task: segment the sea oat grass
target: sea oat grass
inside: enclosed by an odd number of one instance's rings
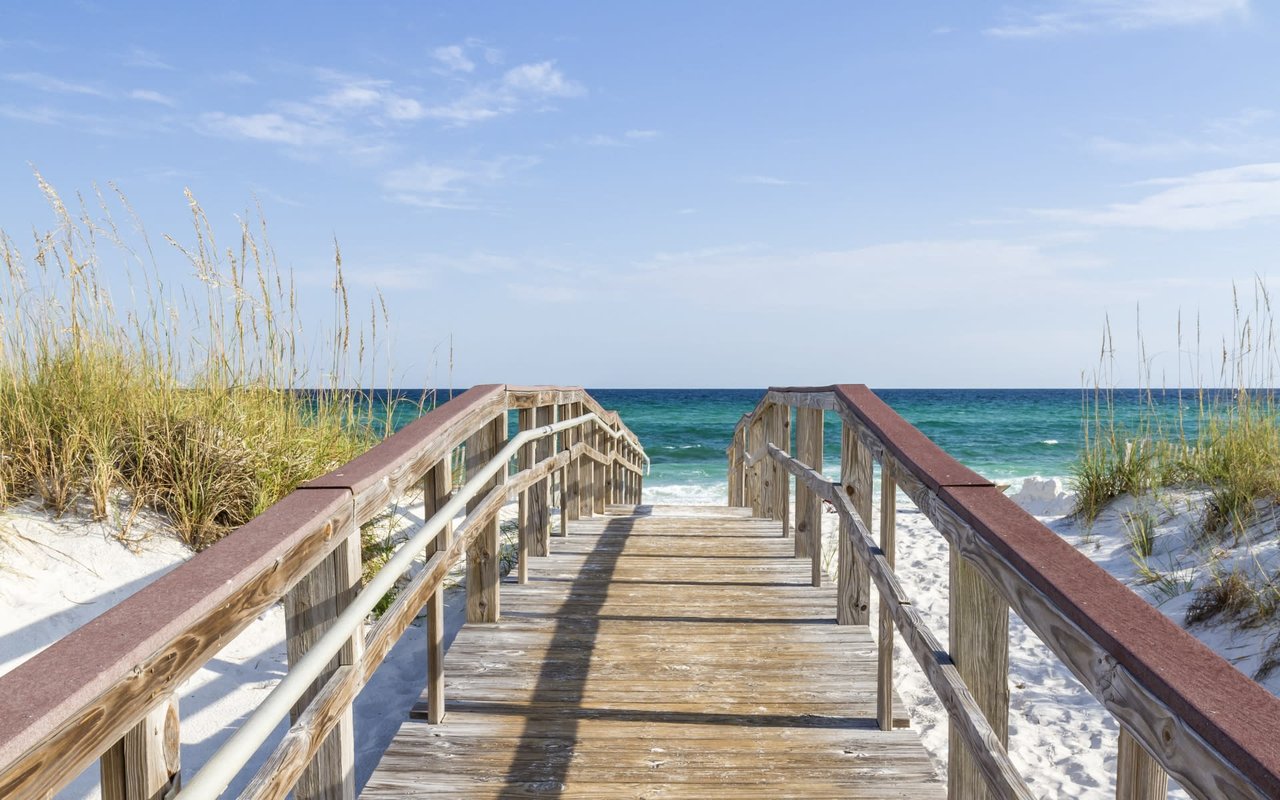
[[[9,505],[34,494],[54,513],[62,514],[87,496],[95,517],[108,518],[113,496],[120,493],[166,513],[190,546],[203,549],[309,479],[342,464],[369,446],[384,429],[373,430],[372,395],[344,388],[363,377],[363,365],[347,351],[352,338],[340,268],[334,284],[334,331],[301,338],[303,313],[292,277],[278,269],[260,228],[241,221],[232,247],[220,249],[204,210],[188,195],[193,222],[188,244],[165,236],[174,249],[155,255],[135,218],[128,239],[113,220],[113,212],[133,213],[121,197],[115,205],[96,193],[97,206],[72,213],[51,186],[36,176],[54,212],[54,229],[35,233],[25,253],[11,236],[0,231],[0,501]],[[316,354],[302,345],[320,338],[330,352]],[[328,371],[320,377],[309,364],[323,363]],[[127,298],[127,306],[116,307],[112,297]],[[354,338],[372,351],[362,332]]]

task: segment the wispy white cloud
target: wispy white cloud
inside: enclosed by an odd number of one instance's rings
[[[1053,289],[1074,286],[1081,276],[1097,269],[1103,263],[1097,256],[1053,243],[986,238],[980,239],[898,241],[846,249],[814,251],[779,251],[756,243],[703,248],[684,252],[658,253],[625,278],[636,291],[661,291],[685,302],[708,303],[736,310],[841,308],[857,297],[875,297],[884,308],[961,307],[968,301],[987,308],[993,305],[991,286],[1007,287],[1006,295],[1018,294],[1021,288],[1041,298]],[[780,273],[789,276],[786,282],[775,281]],[[768,284],[769,292],[758,290]],[[814,287],[824,287],[817,295]]]
[[[220,112],[210,112],[200,115],[198,127],[204,132],[229,138],[238,138],[285,145],[301,149],[336,144],[342,142],[344,138],[340,132],[324,124],[300,119],[273,112],[237,115]]]
[[[738,183],[753,185],[772,186],[773,187],[805,185],[801,182],[765,175],[745,175],[737,178]]]
[[[39,72],[9,72],[2,76],[3,80],[43,92],[50,93],[69,94],[102,97],[109,97],[108,92],[86,84],[71,82]]]
[[[482,206],[476,194],[479,189],[497,184],[513,172],[531,167],[538,162],[534,158],[513,156],[489,160],[462,162],[436,163],[421,161],[387,172],[382,179],[382,187],[389,199],[418,207],[461,210],[473,210]]]
[[[446,72],[458,72],[469,73],[474,71],[475,63],[467,55],[463,46],[454,44],[435,48],[431,54]]]
[[[1052,11],[1012,13],[1008,21],[984,30],[987,35],[1010,38],[1025,38],[1105,31],[1121,32],[1154,28],[1181,27],[1220,23],[1229,19],[1247,17],[1250,11],[1250,0],[1060,0]]]
[[[1155,136],[1144,140],[1126,140],[1103,136],[1094,136],[1088,140],[1089,146],[1097,153],[1120,161],[1169,160],[1205,156],[1229,156],[1242,159],[1271,158],[1280,155],[1280,132],[1269,130],[1266,125],[1276,119],[1276,113],[1266,109],[1250,108],[1228,117],[1212,120],[1193,133]]]
[[[455,126],[463,126],[511,114],[526,108],[541,109],[552,100],[576,97],[586,94],[586,89],[581,84],[566,77],[552,60],[519,65],[508,70],[498,79],[471,84],[463,95],[452,101],[427,107],[421,109],[420,117],[439,120]]]
[[[1186,176],[1149,181],[1139,185],[1155,190],[1136,201],[1112,204],[1098,209],[1054,209],[1037,211],[1041,216],[1095,226],[1142,228],[1178,231],[1201,231],[1231,229],[1260,221],[1280,219],[1280,162],[1268,162],[1194,173]]]
[[[141,89],[134,89],[127,94],[130,99],[172,107],[176,107],[176,101],[169,96],[153,90]]]
[[[257,83],[257,80],[252,76],[242,71],[236,70],[227,70],[215,74],[211,76],[215,82],[230,85],[252,85]]]
[[[657,138],[662,134],[656,130],[638,129],[626,130],[622,135],[598,134],[582,137],[575,137],[574,142],[595,147],[623,147],[645,141],[649,141]]]
[[[430,105],[419,99],[420,90],[383,80],[323,69],[313,71],[322,91],[305,100],[277,101],[263,110],[249,113],[212,111],[199,115],[196,127],[206,134],[272,143],[290,147],[305,157],[315,158],[317,148],[340,147],[345,153],[367,158],[389,147],[399,127],[423,120],[439,120],[451,126],[459,126],[526,109],[540,109],[553,99],[578,96],[586,90],[578,83],[569,79],[550,61],[515,66],[496,79],[476,81],[467,76],[461,96],[451,101]],[[637,131],[642,139],[648,131]],[[431,191],[420,196],[435,196]]]
[[[155,53],[142,47],[134,46],[124,58],[124,64],[128,66],[145,69],[172,70],[172,66]]]

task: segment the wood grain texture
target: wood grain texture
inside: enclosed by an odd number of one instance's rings
[[[969,689],[999,742],[1007,749],[1009,694],[1008,668],[1008,606],[991,585],[953,549],[950,557],[949,610],[949,650],[961,678]],[[982,800],[995,796],[987,790],[984,775],[964,739],[960,724],[953,719],[949,729],[948,795],[955,800]]]
[[[778,537],[774,521],[751,519],[740,509],[609,506],[608,516],[579,521],[574,534],[548,558],[534,562],[529,584],[505,586],[504,617],[497,625],[463,628],[448,653],[450,713],[440,726],[406,721],[363,791],[367,798],[458,797],[783,797],[940,798],[945,792],[913,731],[880,732],[875,725],[874,646],[865,628],[833,625],[834,590],[810,587],[807,563],[794,561],[792,544]]]
[[[821,501],[803,482],[797,482],[795,491],[796,503],[796,519],[795,554],[797,558],[810,558],[817,565],[815,578],[820,581],[821,549]],[[824,412],[819,409],[798,408],[796,412],[796,444],[797,460],[806,465],[819,471],[822,469],[823,447]]]
[[[180,725],[177,700],[171,695],[151,711],[118,742],[103,754],[100,760],[100,786],[103,800],[161,800],[169,790],[180,786]]]
[[[438,590],[429,593],[425,606],[427,633],[427,675],[426,694],[430,708],[430,722],[439,722],[445,714],[445,702],[443,671],[444,645],[444,610],[443,593]],[[423,481],[424,505],[424,520],[428,520],[447,503],[451,495],[450,459],[446,458],[431,468]],[[447,551],[452,543],[452,520],[426,548],[425,555],[428,559],[438,553]]]
[[[500,543],[499,524],[496,512],[471,543],[467,553],[466,585],[467,589],[466,611],[468,622],[496,622],[500,615],[500,562],[499,557]],[[496,454],[507,437],[507,420],[505,411],[478,430],[466,443],[466,467],[468,476],[474,474]],[[480,504],[485,490],[506,483],[506,471],[500,471],[466,504],[469,514]]]
[[[1160,765],[1134,738],[1126,729],[1122,728],[1119,733],[1118,744],[1116,784],[1116,800],[1163,800],[1168,797],[1168,775]]]
[[[838,572],[839,594],[838,619],[841,624],[869,625],[870,583],[866,566],[848,548],[847,543],[853,534],[852,522],[842,517],[840,524],[840,543]],[[869,528],[871,524],[872,461],[870,451],[862,445],[855,431],[846,424],[842,429],[841,484],[842,490],[852,503],[864,525]]]
[[[285,596],[286,649],[290,664],[297,663],[331,627],[336,617],[350,604],[361,583],[359,530],[352,523],[346,530],[331,555],[295,585]],[[354,734],[349,707],[328,738],[316,745],[310,763],[301,769],[295,788],[296,797],[308,800],[348,800],[354,797]],[[343,649],[319,675],[310,688],[299,697],[292,710],[291,717],[294,722],[305,712],[306,707],[339,667],[355,663],[363,649],[363,630],[357,630]]]
[[[550,479],[537,482],[527,492],[529,499],[529,545],[530,555],[535,558],[547,555],[550,551],[551,509]],[[533,463],[538,463],[553,456],[554,442],[550,436],[534,442]],[[555,407],[551,405],[543,405],[535,409],[534,427],[540,427],[553,424]]]
[[[887,601],[881,599],[878,605],[877,718],[881,730],[889,730],[894,724],[892,711],[894,628],[892,616]],[[888,569],[894,571],[896,558],[896,500],[897,490],[892,467],[888,465],[882,465],[881,482],[880,546]]]

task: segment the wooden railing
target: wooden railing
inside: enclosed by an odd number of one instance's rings
[[[445,525],[426,547],[427,563],[369,630],[357,630],[293,709],[292,726],[243,794],[257,798],[351,798],[355,793],[351,702],[422,608],[428,616],[428,658],[425,667],[430,720],[444,715],[442,583],[450,568],[466,555],[466,614],[470,622],[497,621],[500,611],[499,509],[513,493],[519,496],[520,581],[526,556],[549,552],[553,505],[561,508],[560,535],[566,533],[566,521],[603,512],[606,503],[640,503],[645,455],[633,432],[580,388],[478,386],[426,415],[342,467],[298,489],[245,526],[0,678],[0,798],[48,797],[99,759],[103,798],[157,798],[179,793],[177,688],[270,605],[285,601],[288,660],[297,664],[330,627],[361,589],[359,528],[397,499],[421,486],[428,520],[451,500],[453,453],[461,447],[465,469],[474,475],[494,458],[507,438],[509,409],[516,410],[521,431],[594,414],[593,420],[538,438],[518,455],[518,472],[509,475],[505,464],[467,500],[467,515],[456,531]]]
[[[1280,700],[1241,673],[1012,502],[989,481],[958,463],[860,384],[825,387],[769,389],[758,406],[738,423],[728,453],[730,505],[751,507],[757,515],[778,520],[789,533],[789,478],[796,478],[795,555],[812,558],[815,585],[821,579],[820,498],[833,504],[840,517],[837,621],[843,624],[869,624],[869,590],[874,584],[879,596],[878,722],[884,730],[892,727],[892,652],[895,627],[950,715],[948,788],[950,798],[1031,798],[1008,756],[1008,616],[1011,608],[1118,721],[1117,798],[1149,800],[1166,796],[1169,774],[1194,796],[1207,800],[1280,798]],[[894,575],[894,496],[902,489],[951,545],[948,649],[931,634]],[[836,412],[842,422],[841,479],[836,483],[821,476],[824,411]],[[880,542],[872,538],[873,461],[881,464]],[[791,456],[791,411],[795,408],[796,456]]]

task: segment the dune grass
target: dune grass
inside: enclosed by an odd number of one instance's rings
[[[336,247],[331,302],[321,315],[300,305],[294,276],[278,267],[260,211],[241,220],[224,247],[198,202],[188,193],[191,227],[183,239],[166,236],[158,254],[122,193],[96,191],[70,208],[39,174],[37,181],[53,212],[53,228],[32,233],[21,248],[14,236],[0,230],[0,506],[35,496],[55,515],[84,506],[95,518],[117,518],[124,529],[139,508],[150,507],[169,515],[181,536],[196,550],[208,546],[307,480],[348,461],[387,432],[390,413],[374,414],[371,395],[356,390],[377,347],[377,304],[368,335],[351,323],[349,300]],[[335,319],[329,330],[311,330],[303,325],[320,316]]]
[[[1280,411],[1274,387],[1280,355],[1275,336],[1275,320],[1267,286],[1257,280],[1251,308],[1242,307],[1238,293],[1234,297],[1234,331],[1221,345],[1216,381],[1211,385],[1200,379],[1191,389],[1157,390],[1150,379],[1150,362],[1139,334],[1139,348],[1144,371],[1138,408],[1121,408],[1114,388],[1113,346],[1109,326],[1104,334],[1102,355],[1092,388],[1083,393],[1084,445],[1073,476],[1077,498],[1075,515],[1089,523],[1120,495],[1140,496],[1175,487],[1208,493],[1198,540],[1211,559],[1212,577],[1200,587],[1187,615],[1189,625],[1219,617],[1259,624],[1275,617],[1280,603],[1280,574],[1254,557],[1236,558],[1228,568],[1218,564],[1227,548],[1251,552],[1257,544],[1280,535],[1274,522],[1280,498]],[[1154,547],[1153,527],[1144,520],[1127,520],[1131,549],[1141,572]],[[1188,374],[1203,376],[1199,362],[1186,364]],[[1187,351],[1179,328],[1178,341],[1180,359]],[[1198,330],[1192,354],[1202,350]]]
[[[1222,343],[1217,385],[1199,384],[1191,388],[1154,389],[1141,336],[1138,344],[1146,371],[1140,388],[1141,406],[1127,415],[1117,402],[1111,360],[1114,350],[1109,325],[1104,337],[1102,356],[1092,389],[1083,393],[1083,447],[1073,475],[1077,498],[1076,514],[1091,522],[1112,499],[1125,494],[1138,494],[1168,486],[1195,485],[1209,488],[1212,498],[1205,524],[1205,535],[1224,537],[1241,532],[1253,518],[1255,501],[1280,499],[1280,407],[1273,387],[1280,355],[1275,339],[1275,322],[1267,287],[1260,281],[1255,284],[1254,308],[1246,314],[1236,298],[1233,338]],[[1184,352],[1183,337],[1179,329],[1178,350]],[[1196,364],[1191,374],[1203,374]]]

